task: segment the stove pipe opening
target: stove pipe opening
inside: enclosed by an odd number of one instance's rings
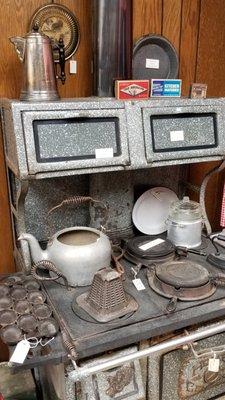
[[[101,97],[110,97],[114,96],[114,82],[118,79],[131,79],[132,49],[132,0],[93,0],[93,32],[94,66],[94,95]]]

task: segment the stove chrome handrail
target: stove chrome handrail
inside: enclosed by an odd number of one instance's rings
[[[189,344],[198,340],[202,339],[221,333],[225,331],[225,322],[221,323],[218,323],[204,329],[199,329],[189,334],[178,336],[172,339],[167,340],[161,343],[139,351],[129,354],[123,356],[119,356],[92,366],[79,367],[74,360],[71,360],[74,367],[74,370],[70,372],[68,378],[75,382],[81,380],[91,375],[107,370],[123,365],[125,363],[130,362],[150,356],[153,354],[174,350],[186,344]]]

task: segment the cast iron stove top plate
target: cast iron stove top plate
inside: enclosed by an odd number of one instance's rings
[[[89,287],[77,288],[73,288],[69,291],[63,286],[55,282],[43,282],[46,291],[48,302],[53,309],[54,314],[59,323],[63,322],[75,346],[80,358],[92,356],[103,352],[121,347],[160,335],[198,323],[209,321],[221,317],[225,317],[225,287],[218,287],[214,294],[210,297],[197,301],[178,302],[175,312],[168,315],[166,308],[168,304],[168,299],[156,293],[149,285],[147,277],[147,268],[142,268],[138,275],[146,289],[138,292],[132,282],[133,276],[131,269],[132,264],[126,260],[122,260],[125,270],[126,278],[124,282],[124,289],[138,301],[139,309],[127,318],[123,318],[107,323],[95,323],[83,319],[73,311],[72,304],[74,297],[86,292]],[[217,269],[209,264],[204,258],[190,253],[188,257],[191,261],[202,264],[208,271],[212,275],[216,273]],[[213,252],[213,247],[209,242],[207,253]]]

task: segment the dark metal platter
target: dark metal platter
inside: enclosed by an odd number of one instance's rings
[[[142,37],[138,40],[134,46],[133,53],[132,71],[132,75],[133,79],[176,79],[178,75],[179,63],[178,56],[176,50],[172,44],[164,37],[160,35],[147,35]],[[158,67],[154,68],[152,67],[146,68],[147,60],[153,60],[154,65],[154,61],[158,63]]]

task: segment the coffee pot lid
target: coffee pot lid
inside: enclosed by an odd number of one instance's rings
[[[184,220],[193,220],[198,219],[202,217],[202,210],[200,204],[197,202],[190,200],[188,196],[184,196],[183,199],[172,203],[170,207],[169,218],[173,218],[176,220],[184,218]]]

